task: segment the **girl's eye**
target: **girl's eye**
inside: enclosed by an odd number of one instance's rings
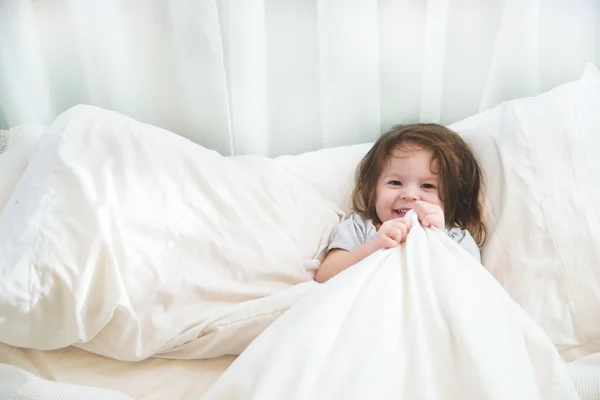
[[[435,185],[427,183],[428,184],[424,184],[421,186],[425,189],[435,189]]]
[[[400,186],[403,184],[399,181],[397,180],[393,180],[388,183],[395,186]]]

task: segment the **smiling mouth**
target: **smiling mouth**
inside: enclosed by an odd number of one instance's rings
[[[403,217],[412,209],[408,208],[404,208],[400,209],[396,209],[393,211],[401,217]]]

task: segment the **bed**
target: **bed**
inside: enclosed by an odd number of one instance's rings
[[[46,380],[113,390],[135,399],[198,399],[243,351],[281,316],[319,286],[312,279],[326,248],[329,233],[348,212],[354,168],[370,144],[327,149],[295,156],[265,157],[223,157],[176,135],[107,110],[81,105],[64,112],[50,127],[24,126],[11,129],[7,148],[0,156],[0,170],[12,172],[0,184],[0,363]],[[581,399],[600,399],[600,284],[600,249],[599,189],[595,183],[599,175],[600,73],[590,64],[581,78],[536,97],[510,101],[452,125],[472,146],[486,174],[485,211],[491,230],[483,255],[483,264],[500,285],[542,330],[567,364]],[[0,388],[19,393],[5,381]]]
[[[73,347],[47,352],[15,348],[3,344],[0,348],[0,362],[20,368],[46,380],[114,390],[121,392],[134,399],[198,399],[228,366],[232,360],[232,356],[206,360],[173,360],[153,358],[135,363],[122,362],[93,354]]]

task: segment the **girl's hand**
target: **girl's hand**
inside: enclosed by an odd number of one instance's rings
[[[422,201],[417,201],[414,208],[419,220],[424,227],[435,227],[439,229],[443,229],[445,225],[445,220],[443,211],[439,205],[436,205]]]
[[[383,223],[379,229],[375,238],[372,239],[376,250],[383,248],[392,248],[406,240],[406,238],[410,229],[410,223],[404,218],[397,218],[399,219],[390,220]]]

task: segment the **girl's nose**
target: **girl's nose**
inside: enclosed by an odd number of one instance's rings
[[[402,199],[410,201],[414,201],[418,200],[418,195],[417,191],[412,188],[405,188],[402,193],[401,196]]]

